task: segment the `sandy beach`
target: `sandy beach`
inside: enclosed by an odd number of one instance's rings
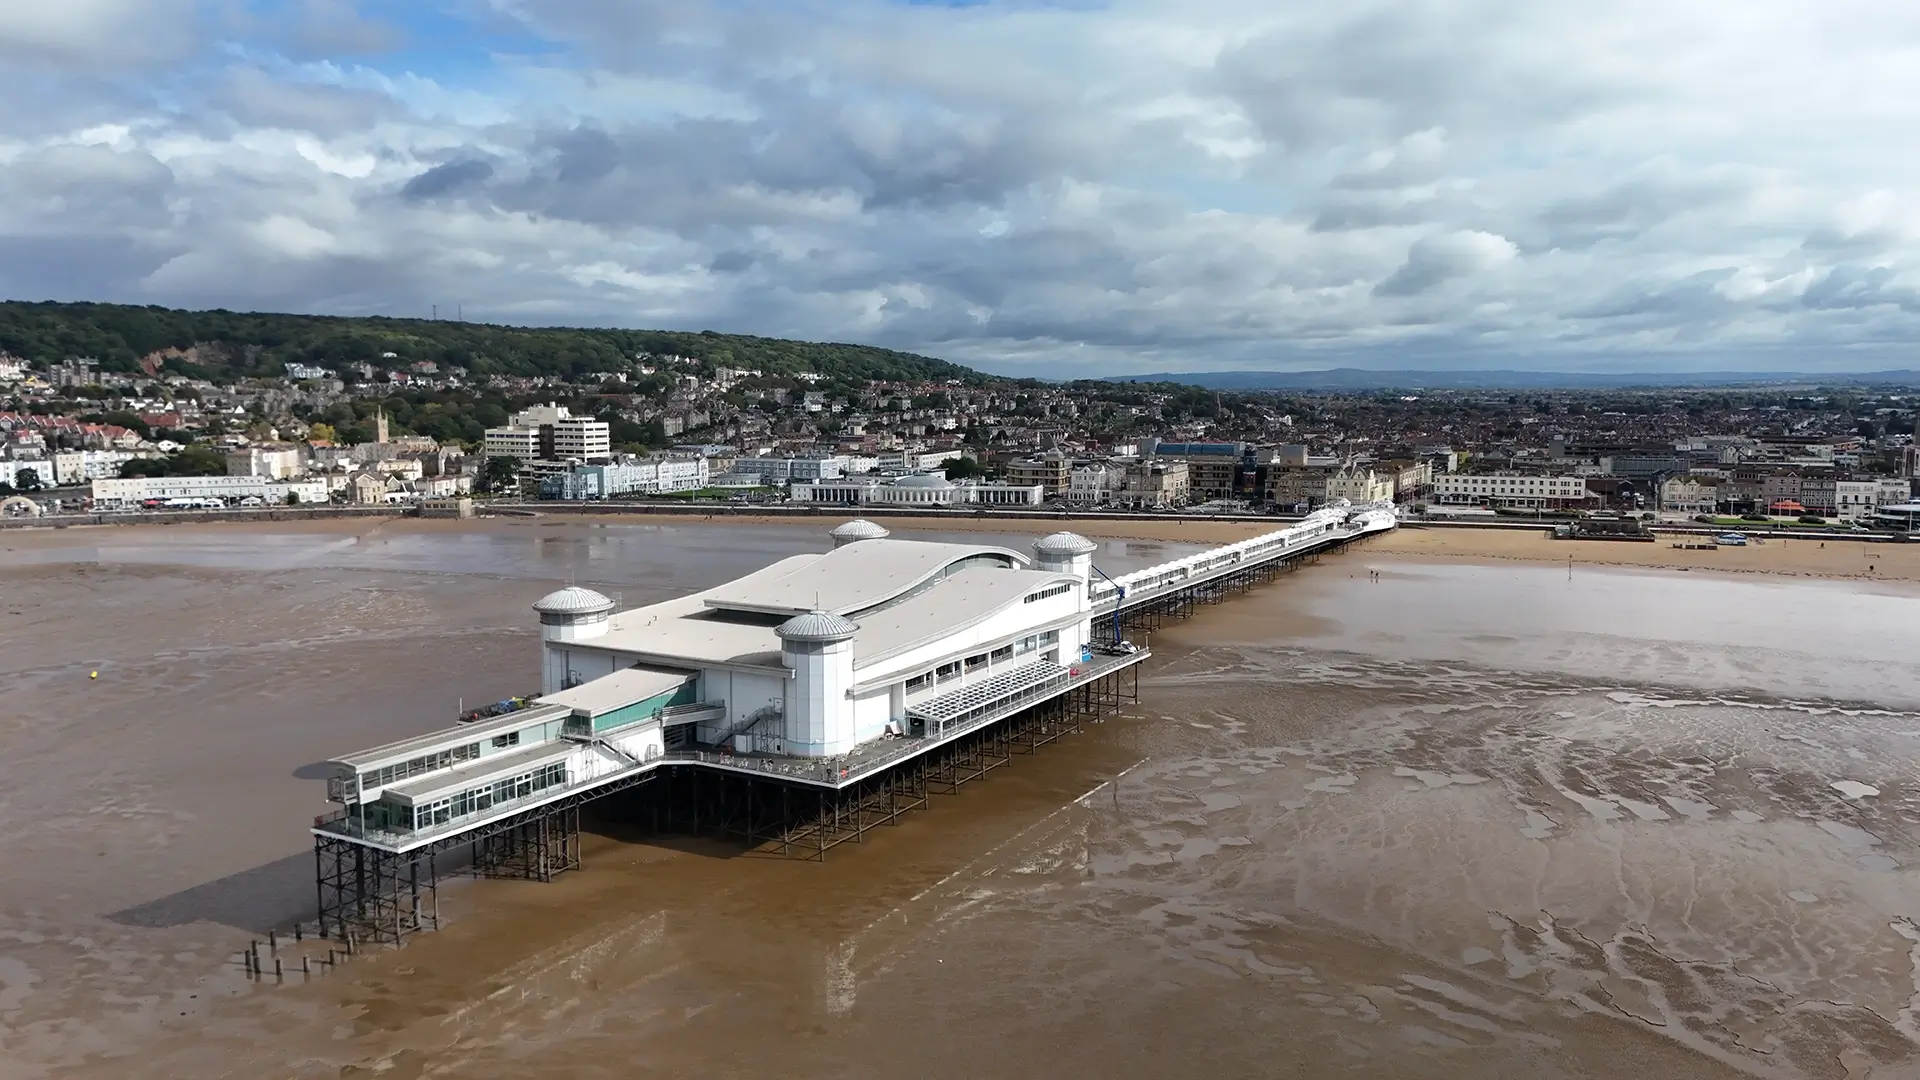
[[[1920,545],[1863,542],[1855,540],[1770,540],[1743,546],[1691,551],[1672,546],[1677,541],[1698,542],[1704,537],[1662,536],[1653,542],[1553,540],[1543,532],[1452,528],[1426,528],[1405,526],[1367,545],[1369,555],[1448,559],[1479,562],[1503,560],[1656,569],[1892,581],[1920,581]]]

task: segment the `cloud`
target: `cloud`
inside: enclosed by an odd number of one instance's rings
[[[1867,267],[1843,265],[1830,268],[1806,288],[1800,299],[1808,307],[1828,310],[1873,308],[1890,305],[1909,313],[1920,313],[1920,289],[1897,283],[1897,273],[1888,266]]]
[[[434,166],[404,184],[399,194],[407,200],[435,199],[479,186],[492,177],[494,169],[488,162],[472,159],[465,159]]]
[[[1920,113],[1920,71],[1899,44],[1920,34],[1920,10],[1888,0],[1753,0],[1736,22],[1708,0],[1624,0],[1609,9],[1482,0],[1309,4],[1301,0],[1121,0],[1075,6],[1013,0],[958,6],[855,0],[492,0],[376,9],[344,0],[274,0],[244,9],[210,0],[77,0],[0,8],[0,59],[31,75],[0,83],[0,284],[13,294],[342,312],[417,313],[459,302],[471,318],[714,328],[893,345],[1004,370],[1062,374],[1257,366],[1618,363],[1788,365],[1905,346],[1920,338],[1920,156],[1889,137]]]
[[[238,131],[272,129],[309,132],[327,139],[344,138],[380,123],[403,119],[406,110],[385,94],[361,88],[339,86],[294,78],[259,67],[241,66],[226,71],[206,86],[208,111],[230,120]]]
[[[0,57],[14,73],[56,70],[78,77],[104,79],[122,68],[170,61],[190,51],[201,28],[198,5],[191,0],[57,0],[45,3],[25,1],[0,4]]]
[[[1411,296],[1426,292],[1450,281],[1510,262],[1518,255],[1515,245],[1506,238],[1482,232],[1461,232],[1420,238],[1411,246],[1404,262],[1389,276],[1372,289],[1376,295],[1394,297]]]

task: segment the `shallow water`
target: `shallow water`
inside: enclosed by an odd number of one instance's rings
[[[455,703],[523,690],[537,662],[525,603],[568,575],[639,599],[727,578],[816,541],[816,529],[569,525],[203,539],[186,530],[96,530],[85,553],[0,552],[0,658],[14,707],[0,723],[0,804],[18,825],[0,841],[0,1073],[117,1076],[337,1076],[351,1066],[393,1076],[1061,1075],[1910,1076],[1920,1030],[1913,756],[1920,742],[1920,666],[1911,653],[1912,598],[1862,585],[1519,567],[1432,566],[1336,557],[1158,633],[1141,705],[810,865],[756,857],[719,842],[643,840],[608,826],[588,841],[587,870],[546,885],[486,881],[444,890],[447,928],[308,981],[249,985],[233,956],[252,934],[311,905],[304,818],[322,808],[310,764],[331,753],[437,724]],[[1113,573],[1182,553],[1175,545],[1113,544],[1097,558]]]

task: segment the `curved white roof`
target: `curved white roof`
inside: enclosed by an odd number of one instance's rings
[[[970,570],[957,573],[899,603],[861,616],[860,633],[854,643],[856,665],[865,665],[912,650],[927,643],[958,634],[1010,607],[1023,608],[1023,597],[1057,583],[1077,583],[1076,577],[1044,571]]]
[[[705,607],[742,612],[796,615],[817,609],[849,616],[896,598],[951,571],[957,564],[986,559],[1010,568],[1024,567],[1030,560],[1012,551],[992,545],[905,540],[889,537],[850,544],[811,558],[792,558],[703,594]]]
[[[542,614],[565,615],[577,615],[596,614],[611,611],[615,605],[611,599],[595,591],[577,586],[569,586],[547,595],[534,604],[533,609]]]

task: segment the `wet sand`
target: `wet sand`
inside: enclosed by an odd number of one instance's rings
[[[1674,541],[1702,542],[1705,536],[1661,536],[1653,542],[1553,540],[1544,531],[1411,527],[1400,529],[1378,541],[1373,550],[1385,554],[1473,561],[1502,560],[1535,561],[1594,566],[1621,566],[1659,569],[1911,581],[1920,581],[1920,544],[1865,542],[1857,540],[1767,540],[1746,546],[1699,550],[1674,549]]]
[[[1920,581],[1920,545],[1867,542],[1855,539],[1813,540],[1761,540],[1746,547],[1683,551],[1672,546],[1675,541],[1700,542],[1705,536],[1662,536],[1653,542],[1559,541],[1547,536],[1551,529],[1505,529],[1414,525],[1372,542],[1379,553],[1448,559],[1542,561],[1564,565],[1570,558],[1578,565],[1635,567],[1691,571],[1703,570],[1795,576]],[[1286,527],[1286,521],[1248,522],[1040,517],[1025,519],[927,516],[878,519],[887,528],[904,532],[1003,533],[1024,525],[1037,535],[1065,528],[1095,538],[1125,538],[1212,545],[1234,542]],[[793,521],[767,515],[743,516],[723,520],[740,525],[791,527]],[[700,514],[648,520],[686,524],[708,524],[720,521]],[[603,515],[588,520],[621,521],[620,515]]]
[[[1673,543],[1703,541],[1703,536],[1662,535],[1653,542],[1557,541],[1543,529],[1428,526],[1413,524],[1371,542],[1377,552],[1417,558],[1514,561],[1692,571],[1702,570],[1794,576],[1920,581],[1920,545],[1855,540],[1759,540],[1747,546],[1685,551]],[[765,530],[784,537],[813,537],[842,519],[758,514],[623,514],[613,513],[490,518],[467,522],[402,518],[370,519],[320,519],[296,523],[239,522],[176,526],[89,526],[58,530],[23,530],[0,536],[0,553],[83,548],[96,538],[129,528],[146,535],[184,530],[198,540],[220,546],[244,543],[239,537],[404,535],[464,537],[486,529],[498,532],[581,529],[662,530],[689,527],[745,534]],[[1213,546],[1245,539],[1286,527],[1286,521],[1229,522],[1180,519],[1104,519],[1054,515],[1025,518],[927,515],[879,518],[884,527],[907,535],[990,536],[1019,547],[1031,537],[1071,529],[1094,539]]]
[[[0,1075],[11,1076],[900,1076],[1232,1076],[1911,1077],[1920,1019],[1911,761],[1920,744],[1920,664],[1911,655],[1913,600],[1903,585],[1558,566],[1399,549],[1409,532],[1327,560],[1158,633],[1140,707],[1013,765],[819,865],[761,858],[720,842],[647,839],[607,825],[588,838],[585,870],[548,884],[472,881],[443,891],[446,928],[309,981],[248,985],[234,956],[251,935],[311,907],[305,818],[324,807],[312,764],[332,753],[441,724],[454,705],[525,690],[538,664],[526,603],[569,576],[639,601],[728,578],[785,551],[820,548],[820,526],[525,521],[232,531],[231,527],[91,530],[0,541],[0,669],[11,692],[0,720],[0,800],[14,826],[0,840]],[[1097,558],[1115,571],[1180,554],[1176,545],[1113,539]]]

